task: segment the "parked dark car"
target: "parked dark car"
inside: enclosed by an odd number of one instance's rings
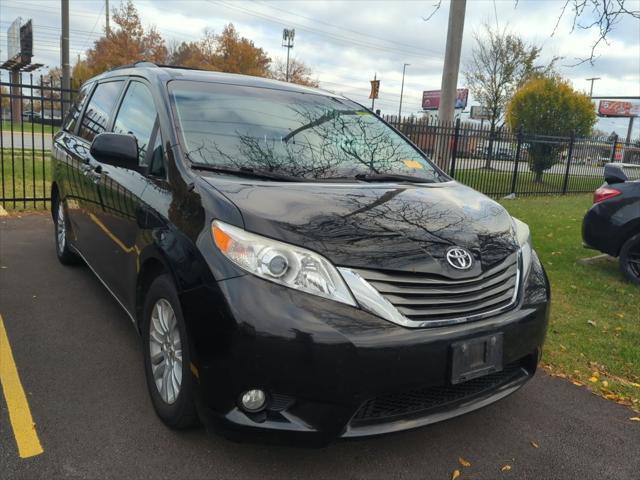
[[[54,142],[52,201],[57,256],[64,265],[83,259],[123,307],[141,335],[148,389],[157,414],[169,427],[182,428],[200,421],[232,438],[254,438],[324,444],[336,438],[374,435],[417,427],[475,410],[514,392],[533,376],[541,353],[549,314],[549,285],[542,266],[532,248],[528,228],[487,197],[450,179],[412,144],[367,109],[341,96],[315,89],[259,78],[141,64],[109,71],[87,82]]]
[[[605,184],[594,192],[594,203],[585,216],[583,221],[582,234],[585,246],[598,250],[614,257],[619,257],[619,261],[622,272],[629,281],[640,285],[640,180],[630,181],[624,171],[624,164],[609,163],[604,168]],[[637,166],[629,166],[637,169]]]

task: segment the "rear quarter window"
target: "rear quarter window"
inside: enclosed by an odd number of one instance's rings
[[[91,142],[95,136],[105,131],[109,122],[110,117],[118,100],[123,83],[122,79],[98,84],[92,95],[81,122],[78,135],[88,141]]]
[[[85,84],[80,90],[72,105],[63,125],[63,130],[67,132],[74,132],[81,112],[92,86],[92,84]]]

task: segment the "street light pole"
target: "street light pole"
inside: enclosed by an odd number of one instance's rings
[[[590,81],[590,91],[589,96],[592,97],[593,95],[593,90],[594,82],[601,79],[601,77],[591,77],[593,78],[588,78],[585,80]]]
[[[401,118],[402,106],[403,94],[405,75],[406,67],[411,65],[407,63],[404,63],[403,68],[402,82],[401,87],[400,102],[399,109],[398,120],[399,122]]]

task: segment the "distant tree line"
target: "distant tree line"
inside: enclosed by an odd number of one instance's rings
[[[206,30],[202,39],[197,41],[167,42],[153,26],[143,26],[140,16],[132,0],[127,0],[112,12],[113,26],[87,50],[85,59],[79,57],[73,68],[72,75],[75,87],[94,76],[117,66],[141,61],[242,74],[285,80],[286,76],[286,64],[281,61],[273,61],[262,48],[255,45],[253,41],[241,36],[231,22],[225,26],[221,33],[217,34],[211,30]],[[289,80],[294,83],[317,87],[319,81],[314,78],[311,68],[298,59],[292,59],[289,66]]]

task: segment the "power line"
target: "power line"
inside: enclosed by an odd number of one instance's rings
[[[405,55],[423,58],[428,57],[442,59],[442,57],[409,52],[392,47],[368,43],[342,35],[338,35],[333,33],[299,24],[291,22],[285,23],[280,19],[263,13],[254,12],[235,5],[231,5],[221,1],[215,0],[206,0],[210,3],[218,5],[228,9],[237,11],[249,16],[260,18],[286,27],[292,25],[302,30],[332,39],[350,45],[354,45],[370,49],[372,48],[397,53],[399,52]]]
[[[86,50],[86,46],[97,26],[100,19],[105,8],[104,4],[101,9],[96,18],[96,20],[90,34],[88,35],[87,36],[83,44],[82,50]]]
[[[47,8],[40,4],[35,4],[21,1],[17,2],[10,0],[4,0],[2,1],[10,4],[6,6],[12,9],[29,11],[41,13],[44,11],[49,12],[54,12],[59,14],[61,10],[58,8]],[[85,16],[93,18],[96,13],[80,10],[74,10],[74,16]]]
[[[377,40],[407,48],[415,49],[419,52],[431,51],[432,53],[439,54],[439,52],[422,48],[388,39],[376,36],[356,30],[341,26],[336,25],[319,19],[296,13],[280,8],[274,6],[263,1],[251,0],[253,2],[267,7],[271,9],[286,13],[290,15],[309,20],[315,23],[323,24],[336,29],[348,31],[356,34],[365,37]]]

